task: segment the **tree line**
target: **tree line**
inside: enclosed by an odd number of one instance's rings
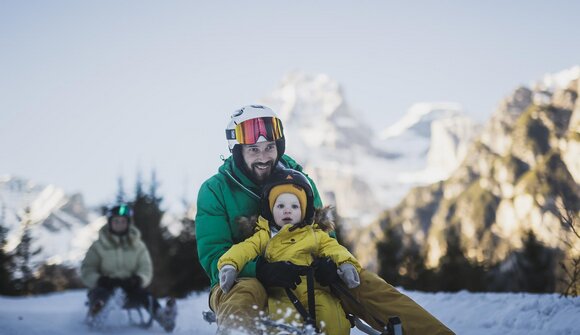
[[[580,285],[580,258],[560,250],[548,247],[538,240],[534,232],[530,230],[525,233],[521,249],[513,250],[507,258],[500,262],[493,263],[470,260],[461,244],[460,230],[453,226],[448,227],[444,233],[448,250],[440,258],[438,268],[434,269],[426,266],[424,249],[413,242],[403,243],[405,239],[401,229],[387,224],[384,238],[377,243],[379,275],[394,286],[400,286],[406,289],[432,292],[439,291],[456,292],[462,290],[474,292],[516,292],[549,293],[559,292],[564,296],[577,296]],[[578,223],[571,212],[567,212],[567,216],[563,216],[562,225],[568,225],[569,229],[577,229]]]
[[[150,252],[154,268],[154,276],[149,288],[153,294],[159,297],[183,297],[195,290],[203,290],[209,286],[209,281],[198,260],[195,233],[195,221],[184,214],[180,220],[181,230],[177,236],[172,235],[161,223],[164,212],[162,208],[163,198],[158,195],[158,182],[153,171],[148,191],[144,191],[144,183],[138,177],[133,197],[127,197],[122,186],[122,179],[119,179],[116,201],[128,203],[133,207],[134,223],[141,232],[143,240]],[[31,258],[41,251],[35,247],[30,232],[31,223],[28,208],[19,220],[23,233],[18,246],[11,252],[6,252],[7,234],[8,230],[5,225],[5,208],[0,213],[0,295],[25,295],[46,293],[84,287],[80,279],[79,269],[61,264],[32,264]],[[102,214],[106,212],[107,206],[101,206]]]

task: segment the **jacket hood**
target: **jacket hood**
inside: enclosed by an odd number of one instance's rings
[[[245,239],[253,235],[257,229],[265,229],[269,230],[269,227],[265,226],[264,222],[268,222],[266,219],[259,220],[258,216],[253,216],[247,217],[241,216],[236,219],[242,238]],[[334,221],[332,213],[333,209],[331,206],[326,206],[324,207],[315,209],[314,219],[312,225],[316,228],[320,229],[326,232],[334,231],[335,226]]]

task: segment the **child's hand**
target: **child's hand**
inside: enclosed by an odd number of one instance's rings
[[[228,293],[231,288],[233,285],[237,276],[237,272],[234,266],[230,265],[225,265],[220,269],[219,274],[220,286],[221,290],[225,293]]]
[[[358,273],[356,269],[352,264],[348,263],[344,263],[338,267],[337,272],[339,276],[349,289],[355,288],[360,285],[360,278]]]

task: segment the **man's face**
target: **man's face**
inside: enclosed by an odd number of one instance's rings
[[[270,175],[272,173],[277,156],[277,149],[275,141],[269,142],[261,142],[250,145],[242,145],[242,156],[245,164],[255,180],[261,183],[265,181]]]

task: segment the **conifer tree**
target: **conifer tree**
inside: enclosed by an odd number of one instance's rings
[[[31,235],[31,231],[30,208],[26,207],[24,216],[20,218],[21,222],[22,232],[21,241],[17,246],[13,255],[14,259],[14,287],[17,294],[22,295],[30,293],[34,278],[33,271],[33,267],[31,261],[31,257],[41,252],[40,248],[32,251],[32,243],[33,239]]]
[[[402,260],[403,245],[402,236],[396,232],[395,228],[390,224],[390,220],[387,218],[386,224],[387,228],[384,232],[384,236],[383,240],[379,241],[376,246],[379,265],[378,275],[390,284],[394,286],[400,285],[402,280],[400,273],[399,273]]]
[[[4,203],[2,203],[2,207],[0,209],[0,295],[7,295],[13,293],[12,278],[10,272],[11,267],[12,269],[12,260],[10,254],[5,251],[7,240],[7,236],[8,230],[5,225],[6,212],[6,208]]]
[[[446,231],[447,252],[440,258],[440,266],[437,278],[438,285],[440,290],[451,292],[455,292],[464,289],[472,291],[482,291],[485,289],[484,284],[485,281],[483,267],[476,264],[472,264],[467,258],[461,243],[461,238],[459,229],[454,226],[450,226]]]
[[[554,251],[538,241],[534,232],[530,230],[526,232],[522,250],[518,255],[517,261],[519,278],[518,282],[522,291],[536,293],[547,293],[554,292],[556,280],[555,277],[555,270]]]
[[[140,230],[142,238],[148,249],[152,259],[154,271],[153,280],[149,288],[156,296],[167,296],[182,297],[193,290],[200,290],[209,286],[209,281],[199,262],[197,255],[197,243],[195,236],[194,221],[185,215],[182,221],[183,228],[178,236],[173,236],[161,223],[164,213],[161,207],[163,199],[158,192],[159,183],[155,172],[152,171],[148,194],[143,192],[144,187],[139,176],[135,187],[136,197],[133,204],[135,226]]]
[[[159,208],[160,202],[155,199],[152,199],[150,195],[142,192],[143,186],[138,178],[136,188],[136,197],[133,205],[135,226],[139,229],[143,241],[146,245],[149,251],[153,263],[154,275],[150,288],[153,293],[162,296],[166,295],[166,287],[165,278],[167,274],[166,267],[166,258],[167,244],[163,237],[165,233],[161,226],[161,220],[164,212]]]
[[[400,267],[402,273],[401,280],[401,286],[410,290],[435,291],[437,290],[435,283],[434,272],[426,267],[425,262],[425,258],[419,245],[411,239],[410,245],[403,249],[402,263]]]
[[[140,170],[138,170],[137,173],[135,188],[135,199],[143,197],[144,194],[143,187],[142,175]]]
[[[118,186],[116,198],[116,203],[119,204],[126,202],[126,195],[124,189],[124,184],[122,176],[118,177],[118,181],[117,184]]]

